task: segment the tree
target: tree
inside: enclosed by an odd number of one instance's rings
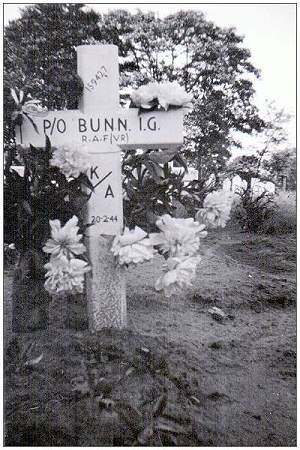
[[[243,229],[252,232],[256,232],[260,231],[264,223],[272,216],[274,209],[274,205],[273,196],[265,189],[258,193],[253,189],[253,180],[258,179],[262,182],[269,181],[274,181],[271,174],[260,154],[258,153],[252,155],[245,155],[234,158],[227,167],[227,175],[231,178],[237,175],[243,180],[244,185],[235,191],[239,198],[239,201],[235,207],[232,216],[241,225]]]
[[[93,12],[84,12],[82,4],[37,4],[24,8],[21,19],[13,21],[5,28],[4,39],[4,107],[5,141],[7,145],[13,138],[13,127],[11,121],[11,115],[16,106],[10,94],[10,88],[17,88],[29,92],[33,98],[37,98],[50,109],[71,109],[77,107],[78,98],[81,92],[81,84],[76,75],[76,46],[84,43],[93,38],[98,36],[98,16]]]
[[[250,62],[250,52],[241,46],[243,38],[237,35],[233,29],[223,29],[205,20],[204,14],[193,11],[179,12],[162,20],[155,18],[153,13],[144,14],[140,12],[133,16],[126,12],[116,11],[106,17],[106,25],[114,23],[116,44],[121,37],[116,28],[122,16],[127,18],[125,30],[121,40],[128,53],[128,61],[132,64],[124,68],[123,84],[132,83],[133,75],[136,84],[152,80],[178,80],[187,90],[194,93],[195,101],[194,110],[188,117],[186,123],[187,134],[184,154],[192,165],[198,169],[198,183],[192,183],[202,199],[209,192],[219,187],[227,160],[230,156],[229,146],[236,144],[231,137],[231,131],[240,131],[245,133],[260,132],[265,126],[252,102],[254,91],[250,77],[259,77],[259,73]]]
[[[284,158],[274,156],[281,150],[287,139],[287,135],[285,130],[284,125],[291,117],[282,109],[277,109],[274,103],[267,103],[266,107],[265,122],[265,128],[259,133],[253,133],[252,140],[254,144],[246,144],[252,149],[253,155],[245,155],[237,157],[230,162],[227,167],[226,173],[231,178],[237,175],[246,183],[246,189],[250,191],[253,177],[263,181],[274,181],[274,172],[284,163]]]
[[[288,149],[273,154],[267,163],[268,169],[270,173],[275,184],[281,188],[289,190],[296,190],[297,171],[296,164],[296,148]]]
[[[227,173],[229,176],[231,178],[237,175],[246,183],[245,190],[250,191],[252,187],[252,179],[258,179],[261,181],[271,181],[272,178],[270,172],[265,168],[263,163],[258,155],[244,155],[235,158],[229,163],[227,169]]]
[[[23,83],[24,75],[33,90],[32,95],[37,96],[46,103],[49,108],[71,107],[76,95],[69,84],[74,80],[76,72],[75,46],[87,42],[112,43],[119,46],[119,54],[122,59],[120,68],[124,83],[132,85],[132,78],[137,77],[136,82],[140,84],[146,80],[176,80],[185,86],[186,90],[201,93],[202,109],[210,105],[209,119],[215,124],[222,115],[222,109],[227,105],[226,114],[231,121],[230,125],[247,132],[261,124],[251,101],[253,90],[252,83],[246,77],[250,75],[258,76],[258,72],[250,62],[250,51],[240,46],[243,38],[236,35],[234,29],[223,29],[205,20],[204,14],[193,11],[181,11],[162,20],[158,18],[152,13],[143,13],[139,10],[135,15],[123,10],[116,10],[104,15],[99,15],[92,11],[83,8],[84,4],[38,4],[25,8],[21,19],[11,22],[5,31],[5,40],[4,67],[6,75],[15,73],[9,83]],[[221,111],[217,114],[217,108],[221,107]]]
[[[198,193],[200,204],[206,193],[217,188],[221,180],[220,176],[230,155],[229,147],[232,143],[231,132],[235,130],[250,134],[253,130],[259,131],[265,126],[251,100],[254,92],[251,78],[260,76],[257,70],[250,62],[250,52],[241,46],[243,39],[232,29],[223,29],[206,20],[203,14],[193,11],[179,12],[160,20],[152,13],[143,13],[139,10],[135,15],[120,9],[100,16],[89,10],[81,4],[36,4],[25,9],[21,18],[10,23],[5,32],[4,76],[5,82],[5,121],[8,139],[13,135],[10,117],[13,107],[9,87],[26,87],[34,98],[38,98],[50,109],[76,108],[82,87],[76,75],[75,46],[85,43],[111,43],[119,46],[121,80],[122,86],[138,87],[148,81],[176,80],[195,96],[195,108],[186,121],[187,134],[184,152],[189,161],[199,169],[199,181],[190,185],[190,189]],[[166,182],[165,188],[170,189]]]
[[[226,164],[231,155],[230,148],[240,146],[239,142],[233,139],[232,134],[236,130],[250,135],[253,131],[260,133],[264,127],[264,123],[259,117],[256,109],[251,103],[251,99],[254,92],[250,82],[239,78],[237,73],[231,79],[227,80],[225,71],[223,83],[223,87],[213,81],[210,86],[196,102],[193,111],[187,119],[187,134],[185,156],[198,170],[198,188],[204,198],[207,193],[219,188],[226,172]]]

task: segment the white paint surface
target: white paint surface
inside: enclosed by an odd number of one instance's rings
[[[83,113],[77,110],[61,111],[53,111],[41,117],[32,117],[38,128],[39,133],[35,132],[31,123],[25,119],[21,127],[16,127],[16,138],[18,143],[25,146],[31,144],[35,146],[45,146],[45,134],[49,137],[53,146],[72,143],[77,144],[85,144],[89,147],[89,152],[95,152],[95,147],[97,153],[112,153],[111,145],[118,146],[122,148],[138,148],[142,147],[151,148],[168,148],[172,146],[177,146],[183,143],[183,110],[178,110],[149,112],[138,115],[138,109],[113,109],[105,108],[101,102],[96,101],[92,103],[98,107],[98,113]],[[97,143],[97,148],[92,144]],[[120,151],[116,147],[114,151]]]

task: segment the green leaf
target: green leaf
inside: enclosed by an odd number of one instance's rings
[[[153,152],[148,156],[149,160],[150,160],[156,163],[163,164],[167,163],[173,159],[180,149],[179,147],[178,149],[173,150],[175,149],[170,150],[170,149],[157,152]]]
[[[186,161],[183,156],[179,153],[174,157],[174,161],[177,161],[185,170],[186,173],[188,171],[188,167]]]
[[[23,112],[23,115],[29,120],[37,134],[39,134],[39,132],[37,126],[33,120],[27,113]]]
[[[19,100],[17,96],[16,91],[12,88],[10,89],[11,95],[12,96],[14,100],[17,105],[19,104]]]
[[[163,180],[164,176],[164,173],[162,168],[159,164],[155,163],[152,161],[145,161],[145,165],[155,182],[159,183]]]
[[[46,135],[45,149],[46,151],[49,155],[50,157],[51,151],[51,142],[48,136]]]
[[[84,173],[81,173],[77,179],[79,181],[85,186],[91,190],[93,193],[94,191],[94,187],[88,176]]]
[[[164,411],[167,405],[167,396],[166,394],[162,394],[157,400],[155,403],[153,410],[153,417],[157,417],[161,415]]]

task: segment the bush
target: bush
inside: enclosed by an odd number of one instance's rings
[[[275,233],[289,233],[296,232],[297,219],[296,210],[296,196],[295,192],[282,191],[275,195],[274,199],[275,205],[275,210],[271,217],[267,220],[263,226],[264,232],[272,234]]]
[[[232,219],[240,225],[244,231],[255,232],[265,232],[264,227],[273,215],[275,210],[274,196],[266,191],[264,191],[259,194],[253,192],[253,190],[244,188],[236,192],[239,197],[239,200],[236,205],[231,214]]]

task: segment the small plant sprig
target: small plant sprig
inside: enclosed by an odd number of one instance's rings
[[[15,89],[11,88],[11,95],[15,103],[16,107],[12,114],[12,122],[16,125],[22,125],[24,119],[29,121],[33,127],[36,132],[39,133],[37,126],[32,117],[37,116],[42,116],[48,113],[47,108],[42,106],[41,102],[39,100],[33,99],[29,93],[26,93],[22,90]]]

